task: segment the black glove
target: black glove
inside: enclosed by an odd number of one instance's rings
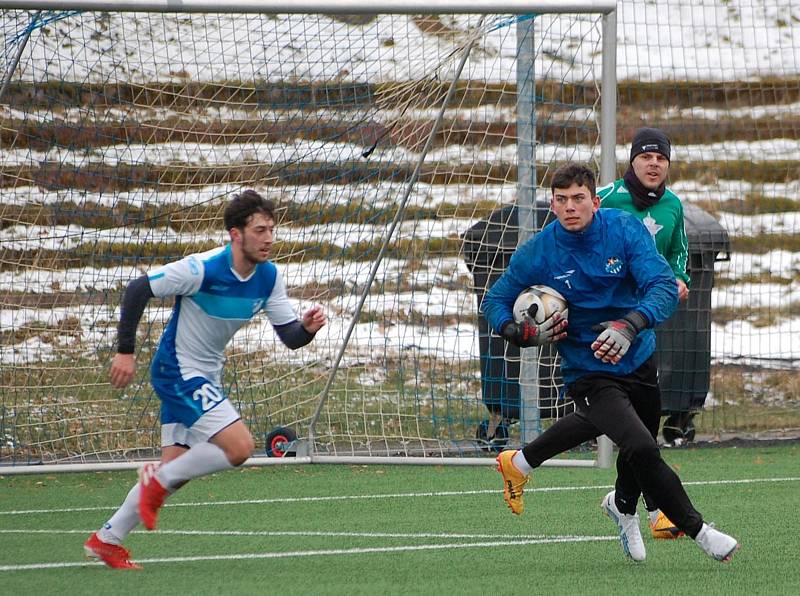
[[[637,311],[631,311],[619,320],[605,321],[592,327],[591,330],[600,333],[591,346],[594,351],[594,356],[604,362],[618,363],[627,352],[639,332],[647,327],[647,320],[644,315]]]
[[[521,324],[511,320],[502,327],[501,336],[508,342],[521,348],[540,346],[558,341],[566,337],[567,320],[562,318],[561,313],[556,312],[543,322],[539,324],[527,316]]]

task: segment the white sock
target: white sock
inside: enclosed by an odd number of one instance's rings
[[[126,497],[123,503],[119,508],[97,533],[100,540],[107,543],[119,545],[124,541],[127,536],[136,526],[140,521],[138,510],[139,494],[140,494],[138,480]]]
[[[233,468],[223,450],[213,443],[205,442],[194,446],[174,460],[160,466],[155,476],[165,489],[172,492],[189,480],[216,472]]]
[[[695,537],[694,540],[699,543],[699,541],[704,532],[708,530],[710,527],[707,523],[703,522],[703,523],[700,530]]]
[[[661,510],[657,509],[652,511],[648,511],[649,519],[651,523],[655,523],[657,521],[659,514],[660,511]]]
[[[522,450],[518,450],[515,454],[512,459],[512,463],[522,474],[527,475],[531,473],[533,469],[527,461],[524,456]]]

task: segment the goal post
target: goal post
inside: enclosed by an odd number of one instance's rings
[[[126,390],[112,390],[106,378],[125,284],[152,267],[226,242],[220,214],[228,197],[244,188],[254,188],[276,203],[279,224],[273,254],[298,312],[320,303],[330,320],[312,344],[294,353],[284,348],[265,319],[258,317],[235,337],[229,348],[223,388],[257,439],[256,464],[325,462],[490,465],[497,449],[526,441],[517,422],[533,402],[544,424],[567,411],[553,354],[542,354],[527,364],[537,375],[531,403],[518,386],[520,356],[500,351],[479,310],[479,302],[519,239],[520,179],[528,180],[531,213],[536,213],[544,179],[558,164],[574,159],[595,163],[603,183],[615,177],[615,2],[416,2],[183,2],[1,1],[3,40],[0,101],[0,298],[2,302],[0,409],[0,474],[131,467],[158,454],[158,401],[148,383],[147,365],[170,314],[171,302],[152,300],[139,327],[136,379]],[[547,465],[610,465],[607,443],[595,451],[587,448]],[[530,36],[528,69],[518,63],[521,30]],[[277,435],[290,440],[276,445],[297,457],[266,457]],[[531,159],[521,164],[519,140],[524,133]]]

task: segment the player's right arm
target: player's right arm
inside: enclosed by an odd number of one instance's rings
[[[513,304],[521,292],[535,283],[539,283],[536,276],[534,255],[538,254],[534,246],[535,237],[530,240],[517,249],[513,255],[506,270],[502,275],[492,286],[485,295],[481,304],[479,305],[488,323],[501,336],[504,328],[514,321],[512,310]]]
[[[199,291],[204,275],[204,265],[195,255],[190,255],[178,261],[166,264],[132,281],[128,286],[123,297],[120,319],[117,332],[117,352],[112,361],[110,372],[111,385],[116,388],[122,388],[131,382],[135,373],[135,348],[136,330],[149,300],[154,297],[162,298],[179,295],[191,295]]]
[[[110,372],[111,385],[116,388],[122,388],[129,384],[133,378],[135,371],[135,359],[134,355],[136,332],[138,325],[148,301],[154,296],[148,277],[144,275],[130,282],[126,289],[122,302],[120,319],[117,330],[117,352],[112,361]]]

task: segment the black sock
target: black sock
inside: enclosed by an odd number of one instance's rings
[[[614,495],[615,504],[620,513],[628,515],[632,515],[636,513],[636,507],[638,498],[631,498],[620,494],[619,491],[615,491],[615,497]]]

